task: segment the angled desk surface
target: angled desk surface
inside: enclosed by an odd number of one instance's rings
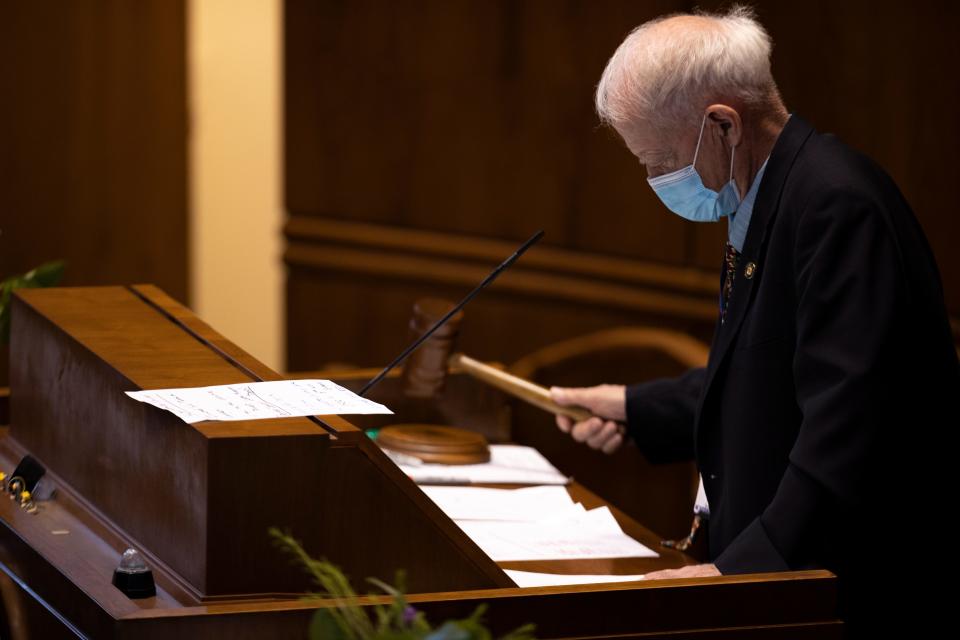
[[[27,452],[43,463],[58,492],[31,515],[10,500],[0,500],[0,585],[14,637],[181,638],[224,636],[247,638],[302,637],[315,604],[299,598],[309,586],[304,574],[270,543],[267,527],[288,528],[313,555],[329,557],[359,584],[366,575],[391,579],[397,567],[406,569],[411,600],[433,620],[469,614],[479,602],[490,602],[487,618],[498,632],[534,621],[540,637],[783,637],[840,637],[835,577],[827,570],[525,589],[515,587],[502,568],[565,573],[642,573],[696,562],[684,554],[659,547],[659,537],[621,512],[611,509],[626,532],[661,555],[657,558],[495,563],[354,425],[338,416],[187,424],[168,413],[128,399],[122,391],[280,379],[278,375],[245,353],[153,286],[35,289],[18,293],[14,302],[11,349],[10,426],[0,430],[0,469],[10,471]],[[138,547],[154,570],[158,596],[131,601],[111,585],[112,573],[124,548]],[[568,490],[588,508],[607,503],[575,482]]]

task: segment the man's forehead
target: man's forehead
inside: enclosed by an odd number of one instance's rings
[[[621,135],[627,147],[642,163],[646,164],[650,161],[660,159],[665,154],[671,151],[668,145],[664,144],[660,136],[656,134],[651,127],[638,124],[622,131]]]
[[[638,121],[630,126],[617,128],[627,147],[644,165],[651,164],[657,164],[674,159],[677,154],[685,155],[688,151],[692,154],[699,130],[683,131],[672,133],[658,129],[643,121]]]

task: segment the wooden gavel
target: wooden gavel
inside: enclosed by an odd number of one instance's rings
[[[554,414],[564,415],[578,422],[586,420],[594,415],[583,407],[560,405],[553,400],[550,392],[547,388],[520,377],[508,373],[502,370],[469,357],[461,353],[454,353],[448,360],[449,369],[459,369],[478,379],[483,381],[500,390],[531,404]]]
[[[402,377],[406,395],[414,397],[434,397],[442,391],[449,370],[460,370],[504,392],[554,414],[563,415],[579,422],[594,416],[586,408],[561,405],[552,400],[550,392],[547,388],[460,353],[452,353],[462,318],[462,311],[455,315],[408,358],[404,365]],[[410,325],[411,334],[420,335],[451,308],[452,304],[443,300],[429,298],[416,301]]]

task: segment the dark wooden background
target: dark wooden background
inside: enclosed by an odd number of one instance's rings
[[[684,330],[709,342],[713,327],[722,247],[728,225],[690,224],[663,208],[645,182],[645,173],[612,132],[598,127],[592,104],[593,90],[608,57],[632,27],[661,13],[692,8],[694,3],[567,0],[424,2],[325,2],[286,0],[285,81],[288,354],[290,369],[314,369],[333,361],[372,366],[384,363],[405,344],[410,305],[418,295],[442,295],[456,300],[535,229],[546,229],[546,240],[468,308],[460,345],[474,356],[508,362],[559,339],[618,325],[651,324]],[[754,3],[775,41],[774,71],[789,109],[877,159],[898,181],[928,235],[943,273],[950,313],[960,315],[960,257],[952,248],[958,229],[954,194],[959,175],[953,157],[960,130],[954,111],[960,95],[960,82],[951,65],[960,58],[957,39],[949,34],[959,11],[949,2],[785,2]],[[585,370],[579,381],[589,384],[599,372]],[[636,371],[612,375],[645,376],[640,364]],[[717,8],[724,3],[702,2],[703,8]]]
[[[645,173],[612,132],[599,127],[593,109],[593,89],[609,56],[631,28],[659,14],[693,8],[693,2],[615,0],[275,0],[284,6],[284,114],[288,369],[311,370],[334,364],[382,366],[407,343],[411,304],[426,295],[458,299],[536,229],[544,228],[547,238],[468,307],[459,346],[474,357],[508,363],[562,340],[617,326],[649,325],[682,331],[709,343],[714,326],[725,221],[714,225],[688,223],[663,208],[645,182]],[[152,282],[188,303],[188,189],[187,0],[66,0],[4,3],[0,17],[0,278],[58,257],[68,261],[66,285]],[[877,159],[894,177],[912,204],[937,256],[952,317],[960,317],[960,255],[952,248],[959,231],[956,206],[959,76],[952,67],[960,57],[955,3],[868,1],[763,2],[753,3],[775,41],[774,70],[789,109]],[[628,446],[611,458],[577,445],[550,426],[547,414],[517,408],[516,438],[534,444],[580,480],[658,531],[678,537],[687,531],[695,470],[689,463],[654,469]],[[540,369],[539,381],[569,385],[632,381],[680,372],[680,365],[640,349],[616,348]],[[5,349],[0,348],[0,387],[6,379]]]
[[[286,239],[289,368],[310,369],[334,362],[379,366],[405,344],[410,305],[422,294],[458,298],[537,227],[547,230],[546,241],[470,306],[460,346],[477,357],[508,362],[557,340],[616,325],[657,324],[710,340],[725,225],[690,224],[662,208],[645,182],[643,171],[611,132],[598,127],[592,107],[593,88],[608,57],[630,28],[658,14],[693,7],[691,2],[612,0],[475,0],[407,2],[285,0],[285,197],[289,215]],[[6,3],[0,11],[0,277],[53,258],[68,260],[67,285],[150,281],[187,301],[187,168],[186,13],[184,0],[75,0],[53,3]],[[950,2],[756,2],[760,18],[774,36],[774,69],[789,108],[873,156],[890,171],[909,199],[934,248],[945,282],[948,308],[960,318],[960,257],[952,248],[958,225],[955,207],[958,77],[952,69],[960,48],[951,30],[959,10]]]
[[[42,262],[61,258],[67,262],[64,285],[154,282],[179,300],[187,300],[187,133],[185,0],[71,0],[52,2],[6,2],[0,8],[0,278],[27,271]],[[0,347],[0,387],[7,378],[6,350]]]

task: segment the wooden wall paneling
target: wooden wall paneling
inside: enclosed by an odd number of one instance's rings
[[[187,298],[187,132],[185,0],[99,0],[92,2],[74,0],[54,3],[5,3],[0,11],[0,142],[0,277],[27,270],[44,261],[63,258],[67,261],[65,284],[156,283],[182,301]],[[0,386],[7,377],[6,354],[0,364]]]
[[[610,53],[631,26],[658,13],[679,8],[677,3],[650,5],[615,3],[422,3],[400,9],[365,3],[314,3],[291,0],[286,4],[286,203],[292,215],[287,229],[289,369],[314,368],[333,361],[375,367],[401,347],[412,302],[419,295],[442,294],[457,299],[513,248],[509,242],[480,269],[472,257],[457,255],[418,270],[408,266],[431,249],[429,242],[409,252],[399,245],[389,247],[392,256],[408,264],[388,264],[379,240],[412,229],[448,232],[433,239],[439,244],[525,239],[537,226],[547,230],[546,240],[524,262],[550,246],[576,250],[574,264],[615,255],[667,266],[686,264],[693,229],[661,208],[643,181],[643,171],[610,132],[597,126],[592,104],[593,88]],[[661,294],[631,281],[611,290],[609,278],[566,268],[579,282],[563,291],[526,290],[473,304],[470,313],[484,316],[473,331],[483,356],[508,361],[546,343],[613,324],[634,324],[645,319],[627,299]],[[691,274],[706,284],[697,290],[698,317],[691,325],[698,336],[710,335],[714,280],[713,271]],[[334,222],[377,224],[373,227],[356,226],[352,238],[327,237]],[[659,309],[656,315],[675,326],[676,314]],[[361,252],[347,256],[330,242]],[[317,234],[308,229],[312,221],[325,228]],[[454,272],[479,275],[450,280]],[[336,306],[338,314],[321,313]]]
[[[521,272],[544,250],[567,250],[572,262],[537,265],[540,275],[561,272],[568,286],[559,290],[502,289],[523,280],[507,276],[472,306],[470,313],[483,319],[472,331],[482,337],[479,356],[507,361],[554,340],[613,325],[652,322],[685,327],[708,343],[714,326],[708,309],[695,320],[674,308],[636,303],[636,299],[665,291],[645,280],[621,280],[590,268],[596,260],[619,258],[694,273],[705,284],[696,297],[705,308],[715,304],[726,224],[694,225],[665,210],[645,183],[643,170],[613,132],[599,127],[592,107],[593,91],[606,60],[629,30],[652,16],[693,7],[689,2],[638,3],[621,1],[416,3],[403,6],[286,0],[286,204],[291,215],[287,228],[289,366],[315,368],[330,360],[373,366],[389,359],[402,344],[408,311],[416,295],[441,294],[456,298],[470,287],[464,274],[478,268],[478,257],[451,252],[425,266],[421,259],[433,251],[429,242],[412,250],[381,244],[384,236],[405,242],[409,231],[434,232],[437,246],[501,240],[507,248],[541,226],[548,232],[544,242],[517,264]],[[940,154],[956,125],[945,110],[956,101],[957,80],[943,80],[929,61],[956,58],[956,39],[932,36],[955,10],[946,3],[932,3],[900,20],[901,8],[890,2],[792,5],[758,1],[758,14],[775,39],[774,68],[789,108],[809,118],[821,130],[834,131],[887,167],[913,204],[940,263],[952,313],[960,313],[960,265],[947,249],[957,227],[946,194],[957,169]],[[323,319],[335,333],[315,334],[319,310],[337,307],[338,316]],[[349,238],[330,230],[338,223],[353,229]],[[623,291],[610,289],[612,281],[627,285]]]
[[[407,327],[414,300],[427,294],[458,300],[515,248],[512,242],[464,239],[456,235],[293,218],[287,224],[288,304],[297,311],[288,315],[289,366],[292,370],[315,369],[331,362],[363,366],[380,366],[402,349],[408,339]],[[690,270],[544,247],[530,252],[469,305],[461,331],[460,346],[475,357],[511,362],[536,349],[568,337],[608,327],[646,322],[685,331],[708,343],[716,320],[715,288],[719,278]]]
[[[600,126],[594,109],[594,93],[603,69],[616,48],[631,29],[655,16],[689,8],[682,2],[635,3],[618,1],[573,3],[559,16],[566,24],[566,39],[556,38],[530,54],[537,66],[530,73],[550,77],[553,58],[560,56],[569,59],[576,71],[561,91],[554,92],[539,108],[546,111],[576,107],[562,127],[554,133],[560,138],[569,138],[575,162],[572,172],[563,178],[568,188],[562,219],[569,228],[567,246],[588,251],[654,261],[666,264],[706,266],[710,270],[719,259],[704,264],[696,262],[697,256],[692,253],[694,237],[707,232],[710,237],[718,237],[716,225],[692,225],[665,209],[647,183],[645,170],[626,148],[618,134],[610,128]],[[528,3],[531,23],[537,22],[542,5]]]
[[[906,11],[904,5],[890,0],[854,0],[841,3],[819,0],[798,4],[761,0],[751,3],[774,40],[773,69],[788,109],[804,116],[820,131],[833,133],[883,166],[899,185],[927,235],[941,271],[948,310],[954,316],[960,315],[960,256],[953,248],[960,231],[954,187],[960,180],[960,164],[953,159],[955,143],[960,139],[960,121],[953,115],[960,96],[960,76],[948,69],[960,56],[960,42],[951,32],[960,15],[960,5],[944,0],[913,3]],[[699,4],[708,10],[728,4],[713,0]],[[706,256],[713,256],[714,244],[699,249]]]
[[[593,88],[610,53],[631,25],[665,10],[680,8],[679,3],[639,4],[523,2],[426,3],[398,6],[366,3],[338,4],[290,0],[287,4],[286,128],[287,205],[290,212],[521,240],[537,227],[547,229],[547,243],[683,264],[688,231],[677,217],[665,214],[644,182],[644,172],[607,130],[598,127],[592,104]],[[596,45],[601,33],[606,46]]]
[[[287,295],[301,312],[288,320],[289,368],[294,371],[322,368],[331,364],[375,367],[384,365],[409,342],[407,330],[413,302],[420,297],[437,295],[453,300],[461,297],[467,289],[429,282],[415,282],[336,272],[317,273],[307,269],[291,268],[287,285]],[[458,343],[464,352],[483,359],[511,362],[531,351],[574,335],[589,333],[606,327],[650,323],[674,327],[702,337],[708,324],[691,321],[684,324],[671,317],[616,308],[594,308],[588,313],[574,311],[582,305],[544,298],[491,290],[471,304]],[[364,309],[358,313],[328,313],[332,308],[352,306]],[[642,372],[643,364],[638,362],[638,372]]]

